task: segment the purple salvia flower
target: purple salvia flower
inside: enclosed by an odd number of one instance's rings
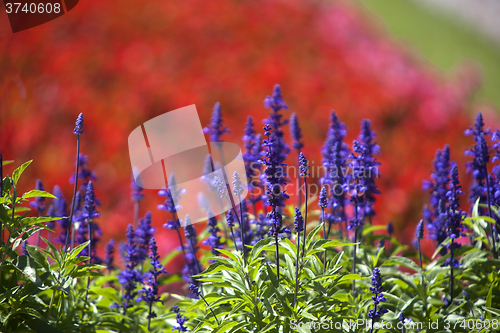
[[[263,122],[269,124],[273,131],[270,140],[268,137],[268,144],[272,144],[273,155],[267,157],[274,160],[272,163],[279,165],[285,160],[289,153],[290,149],[284,139],[284,133],[282,129],[288,122],[288,120],[282,120],[283,116],[280,111],[288,109],[288,107],[283,100],[281,93],[281,88],[279,85],[275,85],[272,96],[267,96],[264,102],[264,106],[270,109],[271,111],[268,119]],[[281,170],[283,179],[287,179],[286,169]]]
[[[328,219],[329,221],[329,226],[327,234],[328,236],[331,229],[332,223],[339,223],[343,221],[347,221],[346,213],[347,199],[346,194],[349,190],[349,181],[347,178],[345,173],[347,169],[346,160],[343,156],[343,151],[341,150],[342,142],[335,142],[331,148],[330,153],[330,157],[323,162],[327,170],[326,176],[322,180],[323,184],[330,187],[330,191],[332,200],[330,201],[331,213]]]
[[[173,309],[174,313],[176,313],[176,318],[177,326],[174,326],[173,331],[176,330],[180,332],[187,332],[187,328],[184,325],[184,324],[187,320],[187,318],[186,317],[181,315],[179,310],[178,305],[174,305],[172,309]]]
[[[294,230],[298,233],[303,231],[304,229],[304,221],[301,213],[299,208],[297,207],[295,207],[294,226]]]
[[[218,222],[217,218],[211,210],[209,209],[207,213],[209,217],[207,225],[208,225],[208,229],[209,235],[202,243],[202,244],[211,246],[210,247],[213,255],[218,255],[219,253],[217,250],[222,248],[221,239],[218,233],[220,230],[218,227]]]
[[[234,227],[235,217],[233,211],[234,210],[228,210],[226,214],[227,227]]]
[[[37,209],[39,215],[43,215],[43,213],[46,209],[44,203],[46,199],[45,197],[36,197],[36,199],[34,201],[30,202],[30,206]],[[42,179],[37,179],[36,184],[36,190],[43,191],[45,191],[43,184],[41,180]]]
[[[448,199],[448,203],[446,212],[443,217],[445,221],[445,229],[447,237],[451,238],[452,242],[446,246],[450,251],[450,257],[443,262],[443,266],[450,266],[459,267],[459,262],[454,256],[454,250],[461,246],[454,241],[463,235],[464,232],[462,222],[466,214],[460,209],[459,196],[464,194],[461,190],[461,186],[459,182],[457,165],[453,165],[450,174],[450,183],[449,190],[446,195]]]
[[[308,160],[306,159],[305,155],[301,152],[300,151],[299,158],[299,165],[300,175],[301,177],[305,177],[309,176],[308,170],[309,170]]]
[[[97,244],[100,239],[101,233],[100,229],[97,223],[93,220],[101,215],[96,210],[94,190],[92,181],[88,181],[84,203],[83,212],[81,216],[85,220],[87,227],[87,236],[90,241],[88,248],[90,248],[86,255],[91,256],[91,262],[99,262],[102,260],[96,256],[96,248]]]
[[[386,309],[378,308],[379,304],[387,300],[383,295],[382,290],[383,292],[381,274],[379,268],[375,267],[373,270],[372,282],[372,286],[370,287],[370,291],[375,294],[372,298],[374,308],[368,311],[368,317],[372,319],[372,332],[373,328],[375,322],[380,319],[383,314],[389,312]]]
[[[53,193],[57,198],[53,200],[53,204],[55,208],[55,217],[64,217],[68,216],[68,211],[67,202],[60,187],[57,184],[54,188]],[[61,228],[59,236],[53,240],[60,242],[65,245],[69,226],[70,226],[70,222],[68,218],[64,218],[57,221]]]
[[[420,240],[424,238],[424,227],[423,220],[420,220],[417,226],[415,234],[416,239]]]
[[[89,181],[87,185],[84,204],[84,211],[82,215],[82,218],[89,220],[91,220],[95,218],[100,216],[100,214],[96,211],[96,207],[94,189],[92,181]]]
[[[374,141],[376,135],[371,128],[371,122],[365,118],[362,122],[362,128],[358,139],[360,144],[354,144],[354,152],[359,153],[355,158],[355,170],[363,171],[363,177],[359,177],[358,181],[364,193],[363,206],[363,217],[370,217],[375,214],[374,207],[373,207],[376,200],[375,195],[381,194],[375,182],[375,178],[379,176],[378,166],[381,164],[376,159],[374,155],[380,154],[380,148]]]
[[[262,145],[268,149],[265,153],[265,157],[261,159],[261,163],[267,166],[262,176],[264,176],[266,186],[267,204],[268,206],[275,210],[279,207],[284,207],[284,199],[289,197],[282,189],[285,184],[286,186],[286,181],[284,177],[284,165],[283,160],[276,157],[277,155],[274,150],[272,141],[270,137],[271,135],[271,128],[267,123],[264,128],[266,139],[264,139]]]
[[[236,196],[241,196],[244,192],[244,190],[238,172],[234,171],[233,176],[233,183],[232,181],[233,187],[233,194]]]
[[[283,220],[282,214],[277,211],[272,211],[268,213],[268,218],[271,226],[269,230],[269,234],[275,238],[284,233],[289,234],[291,233],[289,229],[286,227],[282,227],[282,218]]]
[[[430,205],[424,207],[424,212],[423,217],[431,234],[431,236],[439,244],[444,241],[447,237],[445,230],[444,220],[442,219],[442,215],[445,211],[445,207],[447,202],[446,192],[447,193],[447,188],[450,178],[450,149],[448,145],[446,145],[443,150],[437,150],[433,163],[434,165],[434,169],[431,173],[431,179],[423,182],[423,189],[430,191],[431,195],[430,200]],[[441,254],[445,253],[444,249]]]
[[[331,151],[335,144],[339,145],[338,149],[341,153],[341,157],[345,159],[349,154],[349,150],[347,146],[348,145],[344,143],[344,139],[347,134],[347,128],[343,122],[341,122],[335,112],[336,111],[331,111],[331,118],[329,130],[323,147],[322,148],[323,159],[324,163],[328,163],[331,156]]]
[[[111,240],[105,245],[105,256],[104,263],[109,271],[111,271],[115,269],[114,264],[114,259],[115,247],[116,243],[113,239],[109,239]]]
[[[256,239],[256,235],[254,231],[250,226],[250,224],[255,224],[255,221],[250,221],[250,219],[248,211],[248,204],[246,199],[241,201],[241,208],[243,212],[243,220],[244,224],[243,228],[244,236],[244,241],[245,245],[255,245],[255,244],[258,240]],[[238,234],[237,240],[241,245],[241,231],[239,231]],[[248,251],[248,248],[245,248],[245,251]]]
[[[28,243],[27,241],[24,241],[22,245],[22,254],[25,255],[29,255],[27,251],[27,248],[26,247]]]
[[[391,236],[394,234],[394,227],[392,221],[390,221],[387,226],[387,231],[390,237]]]
[[[290,120],[290,128],[292,140],[292,147],[297,150],[301,150],[304,146],[304,142],[302,140],[302,133],[297,117],[296,113],[292,113]]]
[[[484,133],[479,133],[479,135],[475,138],[477,141],[475,146],[465,152],[466,155],[473,157],[473,161],[467,163],[467,172],[472,172],[473,182],[470,188],[470,193],[469,202],[474,204],[478,197],[482,203],[486,203],[486,196],[487,164],[490,158],[489,153],[489,147],[487,144]]]
[[[187,244],[186,249],[186,262],[185,273],[183,276],[188,283],[199,285],[199,282],[192,277],[200,273],[201,273],[201,267],[197,257],[198,248],[197,244],[198,242],[197,233],[188,215],[186,215],[184,230]]]
[[[177,208],[174,202],[171,191],[168,189],[163,189],[158,192],[158,196],[159,195],[166,198],[163,204],[156,206],[160,210],[164,210],[170,213],[175,214],[176,212],[176,208]]]
[[[156,317],[156,313],[152,311],[152,307],[153,303],[157,302],[164,303],[160,299],[158,295],[159,291],[158,284],[158,277],[162,274],[168,274],[164,267],[160,262],[160,257],[158,253],[158,249],[154,238],[151,238],[149,243],[151,264],[152,267],[149,272],[148,283],[148,287],[145,286],[138,292],[142,295],[137,298],[137,301],[145,301],[149,305],[148,322],[148,331],[150,328],[150,320]]]
[[[318,204],[318,206],[324,209],[328,206],[327,191],[326,186],[323,186],[320,192]]]
[[[223,121],[220,103],[217,102],[214,106],[211,119],[211,124],[206,127],[202,130],[206,134],[210,134],[210,141],[215,143],[222,142],[221,136],[226,133],[230,133],[230,131],[227,127],[223,125]]]
[[[80,154],[78,158],[79,158],[79,167],[78,176],[80,188],[81,192],[85,192],[89,181],[96,181],[97,179],[95,172],[89,169],[88,165],[89,163],[89,159],[87,155]],[[73,174],[70,179],[70,183],[75,183],[75,174]],[[95,200],[96,205],[99,206],[99,202],[97,198]]]
[[[486,203],[486,183],[487,171],[486,166],[489,161],[489,149],[485,137],[490,133],[489,129],[484,130],[484,121],[481,113],[478,113],[474,126],[465,131],[464,135],[472,135],[476,145],[470,149],[465,151],[464,155],[473,157],[473,161],[466,163],[468,173],[472,171],[473,181],[470,187],[470,192],[469,201],[472,205],[479,198],[482,203]]]
[[[152,221],[152,217],[151,212],[147,212],[144,218],[139,221],[138,227],[135,231],[135,241],[137,249],[137,259],[139,264],[143,262],[147,258],[150,245],[150,241],[154,235],[156,229],[151,226]]]
[[[144,197],[143,188],[137,185],[136,181],[135,181],[133,176],[132,175],[131,188],[131,195],[132,201],[137,202],[141,201]]]
[[[347,199],[345,195],[348,191],[348,181],[344,176],[344,170],[346,170],[347,162],[346,160],[350,153],[347,144],[343,141],[347,133],[347,128],[344,123],[340,121],[334,110],[332,111],[330,125],[326,140],[322,148],[323,162],[323,166],[325,166],[325,176],[320,180],[321,184],[329,186],[330,191],[332,198],[330,202],[331,212],[328,217],[329,225],[328,234],[329,234],[332,224],[347,220],[345,213],[345,208]]]
[[[81,135],[83,134],[83,130],[84,122],[83,115],[84,114],[80,113],[77,118],[75,125],[74,132],[75,135]]]
[[[254,237],[254,239],[255,243],[262,239],[266,238],[265,237],[268,233],[269,232],[268,227],[268,220],[264,214],[260,213],[259,213],[257,218],[255,222],[256,226]]]
[[[124,300],[122,305],[125,312],[127,308],[132,307],[131,302],[137,294],[136,287],[137,289],[137,283],[142,283],[142,277],[140,273],[136,268],[138,263],[137,256],[137,250],[135,242],[135,235],[133,227],[130,223],[127,229],[127,242],[125,246],[124,256],[125,262],[125,269],[118,274],[118,281],[122,286],[124,291],[122,297]]]
[[[254,128],[253,117],[248,116],[243,138],[245,150],[242,156],[244,160],[246,173],[248,181],[248,188],[249,192],[253,192],[254,189],[258,189],[258,193],[263,188],[257,176],[260,172],[261,168],[261,164],[259,162],[261,156],[260,135],[256,135]],[[261,196],[254,195],[249,198],[250,202],[254,205],[262,199]]]

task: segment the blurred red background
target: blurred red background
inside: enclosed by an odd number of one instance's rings
[[[366,13],[348,2],[255,0],[251,1],[178,1],[84,0],[71,12],[45,25],[15,34],[10,32],[6,15],[0,13],[0,148],[5,160],[14,158],[16,166],[30,159],[35,159],[21,183],[24,190],[34,187],[36,178],[41,178],[49,191],[56,183],[62,186],[68,199],[73,188],[68,182],[74,167],[76,139],[72,132],[77,115],[83,111],[85,120],[81,151],[90,157],[90,166],[97,174],[96,190],[102,204],[99,222],[104,234],[103,241],[124,239],[126,225],[132,222],[133,212],[129,191],[131,170],[127,145],[128,134],[141,123],[165,112],[195,103],[203,124],[208,124],[213,103],[221,102],[226,123],[232,131],[225,140],[240,143],[246,116],[251,113],[259,128],[268,111],[263,106],[264,96],[271,94],[274,83],[280,83],[290,112],[297,112],[306,143],[305,154],[317,165],[321,163],[320,150],[328,129],[330,110],[334,109],[349,128],[348,143],[358,136],[361,118],[371,118],[382,152],[379,185],[382,191],[377,206],[376,224],[385,224],[392,219],[400,239],[410,244],[424,202],[428,199],[421,190],[421,179],[428,178],[435,150],[451,143],[452,158],[459,163],[461,176],[466,184],[463,150],[471,144],[471,139],[463,136],[463,130],[471,124],[478,107],[470,102],[480,82],[480,74],[473,65],[465,65],[446,77],[384,34]],[[165,252],[177,246],[175,236],[161,226],[167,216],[155,207],[162,201],[154,191],[148,191],[141,209],[141,215],[150,209],[159,234],[161,250]],[[489,127],[498,124],[493,112],[485,110],[485,118]]]

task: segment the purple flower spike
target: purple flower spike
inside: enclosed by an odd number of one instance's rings
[[[77,118],[75,125],[74,132],[75,135],[81,135],[83,134],[83,130],[84,122],[83,115],[81,112]]]

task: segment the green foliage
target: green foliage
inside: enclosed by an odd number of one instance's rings
[[[201,263],[206,269],[196,277],[202,284],[202,298],[194,299],[178,294],[165,294],[161,297],[165,304],[155,303],[152,309],[158,316],[151,320],[150,332],[168,332],[176,325],[175,314],[168,309],[175,301],[188,321],[184,324],[193,332],[370,332],[368,313],[373,307],[370,278],[375,267],[379,267],[382,273],[384,301],[379,305],[388,310],[379,321],[382,326],[376,332],[415,332],[421,324],[423,332],[499,332],[500,306],[500,260],[494,258],[488,231],[492,218],[478,216],[477,202],[472,214],[464,222],[469,231],[470,244],[463,245],[454,253],[462,265],[454,270],[453,301],[450,305],[450,268],[441,266],[449,255],[438,256],[439,248],[432,258],[423,256],[423,268],[419,266],[418,253],[399,242],[396,238],[381,234],[383,227],[366,223],[357,244],[341,238],[341,232],[335,230],[332,239],[323,239],[323,225],[314,219],[318,214],[310,214],[305,253],[298,258],[294,237],[279,239],[280,279],[277,278],[275,238],[264,238],[248,248],[245,261],[230,239],[224,240],[227,246],[216,256],[201,248]],[[88,242],[66,251],[43,239],[45,247],[26,245],[26,254],[20,254],[20,246],[30,235],[47,228],[43,223],[59,219],[50,217],[28,217],[22,205],[29,198],[52,195],[39,191],[32,191],[19,195],[16,187],[27,162],[3,179],[3,195],[0,206],[0,219],[5,236],[0,249],[0,332],[147,332],[149,306],[143,302],[135,302],[125,311],[122,307],[122,291],[115,271],[107,271],[104,266],[88,264],[89,258],[79,255]],[[161,286],[182,280],[179,275],[168,275],[160,279]],[[397,326],[400,313],[411,320],[403,330]],[[182,253],[175,250],[161,261],[165,265]],[[299,264],[297,302],[294,307],[294,299],[297,263]],[[352,275],[354,245],[358,245],[356,270]],[[141,269],[144,273],[151,267],[147,261]],[[385,239],[385,247],[377,247],[381,239]],[[199,235],[207,237],[206,230]],[[322,263],[326,255],[326,268]],[[355,293],[351,290],[355,280]]]

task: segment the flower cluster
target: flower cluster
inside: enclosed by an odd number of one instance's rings
[[[139,221],[139,225],[135,231],[135,241],[137,249],[137,259],[138,263],[142,263],[146,258],[148,256],[148,252],[150,247],[150,241],[153,237],[156,229],[151,226],[152,221],[152,217],[151,212],[147,212],[144,217],[144,218]]]
[[[218,255],[218,253],[217,249],[221,249],[222,248],[221,237],[217,234],[220,230],[218,227],[218,222],[217,218],[214,213],[210,210],[207,212],[208,218],[208,224],[207,222],[209,235],[202,243],[202,244],[207,245],[209,245],[212,251],[212,254],[217,255]]]
[[[214,106],[211,120],[211,124],[203,129],[204,133],[210,135],[210,141],[215,143],[222,142],[221,136],[226,133],[230,133],[229,129],[223,125],[223,121],[220,103],[216,103]]]
[[[389,311],[386,309],[378,308],[379,304],[388,300],[384,297],[383,293],[381,273],[379,268],[375,267],[373,270],[373,275],[371,279],[372,283],[370,290],[373,294],[375,294],[372,298],[374,308],[368,311],[368,317],[375,321],[379,319],[383,314]]]
[[[149,245],[151,251],[149,256],[151,260],[151,268],[148,273],[148,280],[147,278],[148,287],[146,286],[139,290],[140,295],[137,299],[138,302],[145,301],[149,306],[150,310],[148,315],[148,319],[155,318],[157,314],[151,310],[152,303],[159,302],[163,304],[158,295],[159,291],[158,284],[158,277],[162,274],[168,274],[168,273],[160,262],[160,257],[158,253],[158,249],[154,238],[150,238]]]
[[[142,283],[143,277],[140,271],[135,267],[138,265],[137,250],[135,242],[135,235],[133,227],[130,223],[127,228],[127,242],[124,249],[125,269],[118,274],[118,281],[122,286],[124,291],[122,296],[123,300],[122,306],[125,310],[132,306],[132,302],[137,294],[136,288],[138,283]]]

